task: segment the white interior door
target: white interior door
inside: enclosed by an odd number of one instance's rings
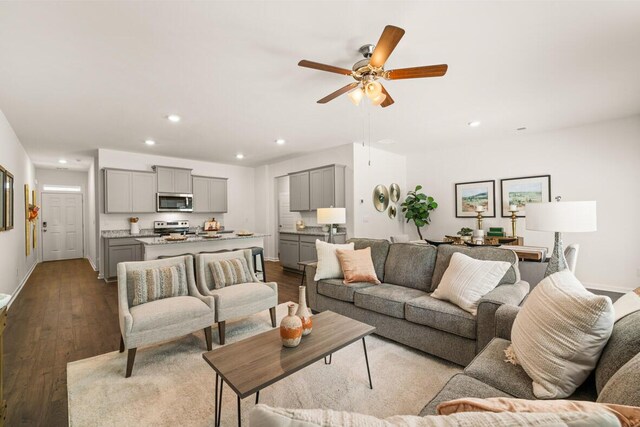
[[[83,258],[83,215],[82,194],[49,193],[42,193],[42,226],[43,260],[46,261],[79,258]]]
[[[296,222],[302,218],[299,212],[290,212],[290,201],[288,192],[283,192],[279,194],[278,202],[279,228],[281,230],[289,230],[287,231],[295,230]]]

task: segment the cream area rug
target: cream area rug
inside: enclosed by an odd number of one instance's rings
[[[71,426],[129,426],[133,425],[174,426],[212,426],[214,418],[214,395],[215,373],[201,357],[206,348],[203,333],[199,332],[174,341],[138,349],[132,377],[125,379],[126,353],[113,352],[67,364],[67,377],[69,408],[69,421]],[[373,385],[373,390],[369,389],[364,354],[360,341],[334,353],[331,364],[327,365],[321,360],[262,390],[259,402],[272,406],[292,408],[320,408],[352,411],[382,417],[404,414],[416,415],[444,385],[450,377],[462,370],[458,366],[373,335],[366,338]],[[227,343],[232,343],[271,329],[268,310],[250,317],[227,323]],[[237,422],[237,397],[226,384],[223,393],[222,426],[235,426]],[[247,425],[248,415],[255,402],[255,395],[242,401],[243,425]],[[277,307],[277,322],[286,315],[286,303]],[[217,330],[214,329],[214,348],[218,347],[217,342]]]

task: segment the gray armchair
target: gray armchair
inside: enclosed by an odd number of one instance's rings
[[[141,346],[152,344],[168,340],[192,333],[200,329],[204,329],[206,342],[208,351],[212,349],[212,326],[214,322],[214,298],[202,295],[198,290],[195,281],[192,257],[188,255],[159,260],[119,263],[117,267],[118,287],[119,321],[121,334],[120,351],[128,350],[126,377],[131,376],[137,348]],[[133,271],[173,266],[184,263],[187,279],[188,295],[166,298],[132,306],[134,295]]]
[[[278,303],[278,296],[277,283],[273,282],[264,283],[259,281],[254,272],[252,252],[250,248],[226,253],[202,253],[196,256],[197,281],[200,292],[215,299],[215,321],[218,325],[219,339],[220,344],[224,346],[226,320],[251,315],[269,309],[272,326],[276,328],[275,309]],[[234,258],[245,258],[252,278],[252,282],[233,285],[215,289],[213,276],[208,264],[215,260],[233,259]]]

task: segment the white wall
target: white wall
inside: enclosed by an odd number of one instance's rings
[[[354,170],[354,221],[353,236],[360,237],[382,238],[389,239],[391,235],[404,234],[404,227],[400,204],[406,195],[406,157],[377,148],[359,143],[353,144]],[[395,219],[391,219],[388,215],[388,211],[380,212],[376,210],[373,204],[373,191],[376,185],[382,184],[389,188],[392,183],[398,184],[401,190],[400,199],[397,203],[389,203],[397,206],[397,215]]]
[[[85,228],[87,235],[87,245],[85,248],[85,255],[89,260],[94,270],[98,269],[98,263],[97,259],[98,255],[97,246],[98,239],[96,239],[97,222],[96,209],[96,162],[94,158],[87,172],[87,188],[85,206],[87,210],[87,221],[85,224]]]
[[[39,200],[41,204],[43,199],[42,194],[45,185],[59,185],[80,186],[83,200],[83,241],[84,257],[89,259],[93,263],[95,259],[95,253],[93,259],[91,256],[91,246],[93,238],[93,230],[90,225],[95,220],[95,211],[92,219],[91,214],[93,210],[88,196],[90,191],[93,192],[93,186],[89,181],[89,171],[66,170],[36,167],[36,177],[38,185]],[[41,222],[42,218],[45,213],[46,207],[41,205],[44,208],[38,222],[39,227],[40,241],[47,237],[42,232]],[[43,259],[42,244],[38,250],[40,260]]]
[[[577,243],[581,245],[576,275],[589,287],[614,290],[629,290],[640,286],[640,224],[636,213],[640,212],[639,186],[640,182],[640,116],[632,118],[605,122],[556,131],[528,135],[523,133],[504,140],[445,147],[407,154],[408,186],[423,184],[425,193],[434,197],[440,206],[432,214],[432,222],[423,235],[438,240],[446,234],[454,234],[463,226],[475,228],[475,219],[455,219],[455,183],[496,179],[496,218],[486,218],[483,225],[485,229],[491,226],[501,226],[510,231],[510,219],[499,217],[500,205],[500,179],[536,175],[551,174],[552,198],[560,194],[565,201],[580,200],[597,200],[598,231],[593,233],[565,233],[564,244]],[[524,237],[526,245],[553,247],[553,233],[525,231],[526,219],[518,219],[518,234]],[[417,236],[411,223],[406,225],[406,230]]]
[[[14,175],[14,226],[12,230],[0,232],[0,284],[0,293],[16,295],[19,287],[23,285],[37,261],[37,250],[32,250],[30,256],[25,256],[25,214],[24,185],[29,184],[30,188],[35,188],[35,168],[3,113],[0,110],[0,164]]]
[[[184,219],[189,220],[192,226],[203,225],[205,220],[209,219],[213,216],[227,228],[237,230],[242,229],[253,230],[255,226],[255,213],[254,168],[161,156],[102,149],[98,149],[98,170],[105,168],[115,168],[146,171],[152,171],[152,166],[157,165],[187,168],[191,168],[194,175],[221,177],[228,178],[228,213],[224,214],[166,213],[137,214],[141,228],[153,228],[153,220],[169,220]],[[104,214],[103,174],[98,173],[98,194],[99,230],[129,229],[128,218],[132,215],[124,214]],[[98,250],[101,252],[101,243]]]
[[[266,233],[270,235],[265,241],[265,256],[270,259],[277,259],[277,251],[275,241],[278,237],[277,216],[277,187],[276,178],[290,173],[332,164],[345,165],[346,196],[347,226],[348,231],[353,229],[353,151],[351,143],[341,146],[308,154],[291,159],[255,168],[255,190],[260,202],[255,205],[256,231]],[[304,213],[302,217],[306,224],[315,225],[315,212],[312,213]]]

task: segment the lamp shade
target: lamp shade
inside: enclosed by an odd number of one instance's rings
[[[525,208],[526,214],[526,229],[534,231],[565,232],[589,232],[597,230],[596,201],[571,201],[567,202],[534,203],[527,204]]]
[[[317,208],[317,224],[346,224],[346,208]]]

